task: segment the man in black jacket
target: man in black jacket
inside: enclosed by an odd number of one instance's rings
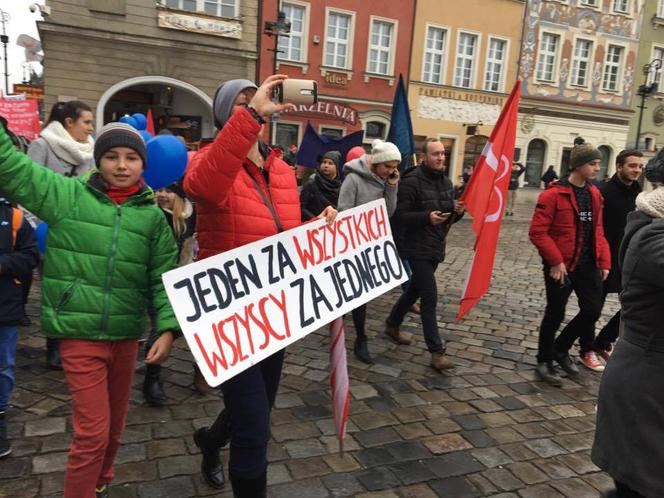
[[[386,322],[386,334],[391,337],[395,336],[406,314],[414,303],[420,298],[423,331],[428,350],[432,354],[431,365],[436,370],[452,368],[453,364],[445,355],[445,345],[439,335],[436,315],[437,295],[435,272],[438,264],[444,260],[445,254],[446,237],[452,223],[456,222],[464,213],[465,209],[462,203],[454,199],[454,185],[445,175],[445,147],[438,138],[428,138],[422,147],[425,158],[421,165],[404,173],[399,187],[397,205],[393,218],[397,246],[401,257],[409,261],[412,272],[410,284],[394,306]]]
[[[34,231],[22,214],[20,210],[13,208],[6,198],[0,196],[0,458],[11,453],[11,446],[7,436],[7,430],[5,416],[15,379],[15,362],[18,326],[24,315],[22,282],[38,264],[39,254]]]
[[[616,157],[616,172],[610,180],[601,184],[600,189],[604,199],[604,215],[603,220],[605,236],[610,246],[612,267],[603,288],[603,302],[608,293],[618,293],[622,290],[621,273],[619,266],[619,249],[624,233],[628,213],[635,210],[635,200],[641,189],[637,181],[643,170],[643,153],[637,150],[624,150]],[[602,329],[595,340],[595,351],[606,361],[610,357],[612,346],[619,334],[619,327],[621,314],[619,309],[616,313]]]

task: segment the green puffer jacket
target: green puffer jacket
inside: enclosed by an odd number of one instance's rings
[[[154,203],[154,193],[147,187],[118,206],[104,193],[104,185],[97,171],[93,169],[82,179],[67,178],[33,162],[29,157],[16,150],[0,125],[0,190],[48,223],[47,247],[42,284],[41,323],[47,337],[101,340],[137,339],[145,331],[148,297],[152,296],[157,315],[157,330],[161,333],[168,330],[180,331],[161,281],[161,274],[176,267],[177,247],[165,217]]]

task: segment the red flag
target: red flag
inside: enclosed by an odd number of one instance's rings
[[[469,183],[460,200],[464,201],[467,211],[473,218],[473,230],[477,236],[474,248],[475,252],[461,299],[457,320],[461,319],[481,298],[489,289],[497,245],[511,173],[512,162],[514,153],[521,80],[517,80],[488,141],[474,169]]]
[[[147,131],[153,136],[155,135],[155,130],[152,111],[149,107],[146,116],[147,123],[146,130]]]
[[[342,442],[346,435],[346,428],[350,399],[349,381],[347,367],[345,341],[345,330],[343,321],[343,317],[339,317],[329,324],[330,346],[330,361],[331,367],[330,384],[332,396],[334,420],[337,436],[340,442],[340,450],[343,451]]]

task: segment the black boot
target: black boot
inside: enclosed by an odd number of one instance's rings
[[[167,400],[160,377],[161,365],[146,365],[146,370],[143,387],[143,393],[145,401],[152,406],[163,406]]]
[[[556,361],[565,372],[570,376],[575,376],[579,374],[579,370],[570,357],[568,353],[564,353],[556,355]]]
[[[52,370],[61,370],[63,369],[59,352],[59,341],[56,339],[46,338],[47,350],[47,360],[46,358],[48,368]]]
[[[372,359],[368,350],[368,342],[366,336],[361,336],[356,338],[354,346],[354,353],[357,358],[362,362],[366,364],[372,364],[374,363]]]
[[[241,479],[231,475],[230,477],[234,498],[266,498],[267,496],[266,492],[267,484],[267,474],[265,470],[261,475],[253,479]]]
[[[7,436],[7,431],[6,420],[4,411],[0,411],[0,458],[8,456],[12,451],[11,444]]]
[[[562,380],[558,374],[552,362],[542,362],[538,363],[535,370],[538,377],[543,381],[553,386],[558,387],[562,387]]]
[[[229,442],[231,433],[229,417],[226,410],[223,410],[212,425],[208,428],[200,428],[194,434],[194,442],[200,450],[202,455],[201,472],[204,479],[212,488],[219,489],[223,488],[225,484],[225,479],[222,465],[219,454],[221,448]]]

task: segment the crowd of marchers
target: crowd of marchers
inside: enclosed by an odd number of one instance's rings
[[[141,179],[148,160],[143,136],[128,124],[108,123],[93,138],[93,111],[83,102],[57,103],[40,137],[22,154],[6,126],[0,127],[0,321],[0,456],[10,455],[6,416],[14,383],[18,326],[26,323],[25,309],[33,271],[41,278],[41,328],[47,338],[47,365],[62,368],[71,394],[74,435],[65,470],[65,498],[106,497],[113,477],[113,465],[124,427],[140,338],[146,330],[144,397],[157,408],[168,400],[160,379],[160,365],[167,357],[179,330],[160,277],[166,271],[291,229],[315,217],[333,222],[338,212],[384,198],[397,248],[409,277],[384,323],[384,336],[399,345],[411,344],[414,336],[400,329],[407,312],[419,313],[431,367],[439,372],[453,368],[437,319],[437,267],[444,261],[446,241],[451,227],[464,216],[465,207],[446,172],[445,149],[440,139],[430,138],[423,143],[421,163],[401,171],[401,152],[393,143],[375,140],[370,151],[354,148],[344,157],[336,150],[322,154],[318,168],[300,185],[279,150],[266,146],[260,139],[266,120],[290,106],[272,101],[273,89],[286,78],[276,74],[258,86],[247,80],[232,80],[219,85],[213,104],[217,137],[193,156],[181,181],[154,192]],[[557,387],[565,384],[558,369],[571,378],[580,372],[569,351],[578,339],[580,364],[602,374],[593,461],[615,479],[617,497],[664,496],[664,480],[656,470],[664,467],[664,452],[658,442],[664,431],[658,416],[664,400],[656,380],[662,375],[664,270],[664,157],[655,157],[645,170],[654,190],[642,193],[638,181],[644,167],[643,153],[626,149],[617,156],[615,175],[606,182],[595,181],[601,162],[601,151],[579,139],[572,150],[569,174],[560,180],[547,176],[547,187],[536,202],[529,236],[542,257],[546,307],[540,328],[536,372],[540,380]],[[220,451],[230,443],[229,478],[235,497],[266,497],[270,416],[278,390],[284,354],[281,350],[222,384],[223,408],[212,424],[191,435],[202,456],[201,474],[213,489],[226,486]],[[366,304],[351,312],[355,332],[353,354],[363,363],[373,363],[366,328]],[[595,328],[608,293],[621,292],[621,309],[595,336]],[[506,214],[513,215],[523,165],[513,164]],[[33,227],[40,221],[48,223],[48,250],[40,252]],[[559,332],[572,291],[578,296],[579,313]],[[201,393],[209,389],[198,370],[193,383]]]

